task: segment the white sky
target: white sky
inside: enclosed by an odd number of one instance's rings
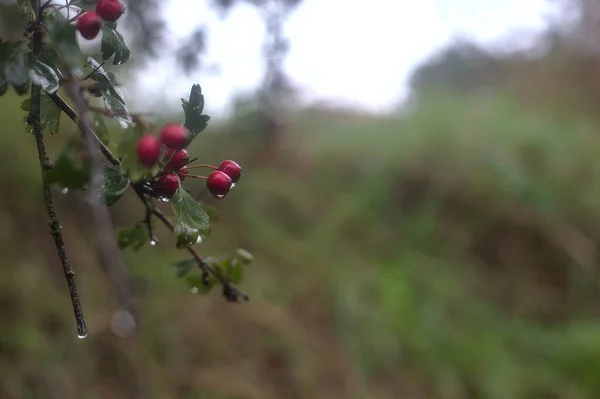
[[[543,29],[548,11],[548,0],[304,0],[285,25],[286,34],[291,41],[291,49],[286,62],[287,71],[294,83],[302,89],[308,99],[328,100],[366,108],[372,111],[385,111],[394,106],[406,93],[406,83],[411,70],[434,51],[458,36],[473,38],[480,42],[496,42],[513,32],[505,44],[517,46],[528,40],[529,34]],[[173,78],[173,59],[164,59],[152,65],[136,80],[144,89],[131,85],[132,93],[145,92],[143,98],[127,97],[136,109],[162,109],[166,107],[179,107],[179,98],[187,96],[192,83],[200,83],[205,94],[207,113],[216,115],[225,111],[233,94],[254,88],[261,80],[262,68],[261,52],[263,29],[261,18],[252,7],[243,5],[235,8],[224,21],[207,9],[206,4],[197,0],[173,0],[165,7],[164,14],[169,22],[170,40],[175,44],[201,24],[206,24],[209,34],[207,63],[219,65],[219,73],[199,72],[192,75]],[[169,99],[157,94],[164,91],[166,86]]]

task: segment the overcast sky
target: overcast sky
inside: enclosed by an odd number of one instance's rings
[[[528,41],[529,36],[544,27],[548,9],[547,0],[304,0],[285,25],[286,33],[291,42],[291,49],[286,64],[287,72],[309,99],[322,99],[364,107],[372,111],[385,111],[394,106],[406,93],[406,82],[411,70],[430,54],[457,36],[466,37],[485,43],[493,43],[504,38],[504,42],[516,46]],[[154,87],[169,87],[168,93],[173,96],[164,100],[178,108],[180,97],[186,97],[192,83],[197,82],[202,85],[207,101],[207,112],[217,114],[225,111],[233,94],[254,88],[260,81],[262,70],[261,52],[263,25],[256,11],[251,6],[238,6],[224,21],[207,9],[205,4],[196,0],[172,0],[165,8],[173,43],[186,36],[200,24],[206,24],[209,34],[207,63],[220,65],[220,74],[199,72],[189,77],[181,76],[173,79],[173,61],[169,59],[154,63],[137,81],[147,91]],[[136,108],[148,108],[158,103],[145,103],[144,98],[156,98],[149,91],[147,96],[127,99],[136,103]]]

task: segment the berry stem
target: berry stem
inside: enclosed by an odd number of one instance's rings
[[[196,165],[188,166],[187,169],[204,168],[210,168],[215,170],[219,169],[217,167],[209,164],[199,164],[201,165]]]
[[[205,180],[209,178],[205,176],[195,175],[187,174],[184,176],[189,177],[203,179]]]

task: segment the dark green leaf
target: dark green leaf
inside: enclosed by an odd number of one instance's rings
[[[198,264],[197,260],[193,259],[187,259],[181,260],[173,264],[172,265],[171,267],[174,271],[176,276],[178,277],[182,277],[189,273],[192,269],[198,265]]]
[[[27,92],[29,84],[29,69],[27,65],[25,53],[22,51],[16,51],[7,61],[4,66],[5,76],[8,82],[14,87],[18,94],[22,95]]]
[[[190,230],[178,235],[177,234],[176,248],[181,249],[185,249],[196,243],[199,237],[199,232],[196,230]]]
[[[49,66],[39,61],[36,61],[29,72],[30,77],[33,83],[38,85],[47,93],[51,94],[57,91],[60,86],[59,78],[53,69]]]
[[[211,275],[206,283],[201,276],[194,275],[185,277],[188,285],[191,289],[197,289],[197,293],[206,294],[219,282]]]
[[[102,116],[94,112],[91,116],[91,121],[93,129],[98,137],[105,145],[109,145],[109,133],[108,128],[104,121]]]
[[[126,123],[129,123],[131,120],[129,111],[126,107],[118,98],[114,96],[108,91],[104,91],[103,95],[105,107]]]
[[[80,68],[83,64],[84,57],[78,45],[76,30],[74,24],[69,23],[60,13],[54,13],[46,16],[44,24],[49,33],[46,37],[46,39],[51,47],[57,54],[61,54],[62,59],[72,68],[75,69]]]
[[[243,264],[247,265],[252,263],[253,259],[253,258],[252,254],[245,250],[241,248],[238,248],[235,255],[238,260]]]
[[[17,46],[15,43],[2,41],[0,38],[0,61],[4,62],[7,61],[14,52]]]
[[[94,10],[97,4],[97,0],[74,0],[70,1],[71,6],[76,6],[81,8],[87,11]]]
[[[105,21],[105,27],[109,29],[116,30],[117,28],[117,22],[115,21]]]
[[[55,134],[58,130],[59,126],[61,111],[59,107],[55,104],[49,96],[43,93],[40,100],[40,118],[42,131],[47,128],[51,134]],[[21,103],[21,109],[25,111],[29,112],[31,108],[31,100],[32,99],[28,98]]]
[[[148,232],[144,224],[141,224],[133,228],[119,228],[116,233],[118,246],[121,250],[123,250],[129,247],[132,247],[134,251],[138,251],[149,241],[148,236]]]
[[[46,181],[50,184],[57,184],[62,188],[66,188],[71,190],[84,189],[89,183],[90,174],[89,165],[78,156],[77,150],[77,146],[72,141],[61,153],[50,172],[46,176]]]
[[[191,132],[192,136],[190,142],[200,133],[206,128],[210,117],[202,114],[204,106],[204,98],[202,94],[200,85],[196,84],[192,86],[188,102],[182,98],[182,105],[185,116],[185,127]]]
[[[175,235],[178,237],[185,237],[181,239],[185,241],[190,241],[192,236],[199,232],[207,236],[210,234],[210,230],[209,217],[204,210],[192,196],[190,195],[180,186],[176,192],[172,199],[172,204],[174,213]]]
[[[126,42],[120,33],[106,26],[102,30],[103,33],[101,45],[102,58],[106,60],[110,59],[114,54],[113,65],[119,65],[125,63],[129,59],[130,51]]]
[[[104,169],[104,182],[102,189],[105,199],[106,206],[110,206],[117,202],[125,193],[130,183],[129,179],[121,173],[119,166],[115,165],[106,165]]]

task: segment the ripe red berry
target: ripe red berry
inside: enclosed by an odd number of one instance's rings
[[[149,168],[155,165],[158,161],[160,157],[161,149],[160,143],[157,139],[150,135],[143,135],[139,140],[137,144],[136,149],[138,160],[142,165]]]
[[[189,172],[187,166],[182,166],[177,172],[181,181],[182,181],[185,179]]]
[[[173,196],[179,187],[180,183],[180,179],[176,173],[170,173],[161,176],[156,186],[158,193],[162,196],[169,198],[173,197]]]
[[[234,184],[238,182],[241,176],[241,169],[240,165],[235,162],[231,160],[225,160],[219,165],[218,170],[223,172],[229,176],[230,176]]]
[[[176,149],[181,149],[185,147],[187,143],[189,136],[189,132],[184,126],[177,124],[171,123],[173,124],[168,124],[163,127],[160,132],[160,135],[162,143],[169,148]]]
[[[223,198],[230,190],[233,182],[230,176],[221,171],[216,170],[210,174],[207,180],[207,186],[209,190],[213,196],[219,199]]]
[[[126,11],[125,7],[121,1],[117,0],[98,0],[96,7],[96,11],[99,16],[105,20],[113,22],[119,19]]]
[[[85,40],[91,40],[95,38],[99,33],[102,27],[103,22],[102,19],[96,12],[90,11],[82,14],[77,20],[76,24],[76,28],[80,33]]]
[[[188,162],[189,156],[188,152],[184,149],[180,150],[170,149],[167,152],[165,159],[167,160],[167,168],[170,170],[178,170]]]

